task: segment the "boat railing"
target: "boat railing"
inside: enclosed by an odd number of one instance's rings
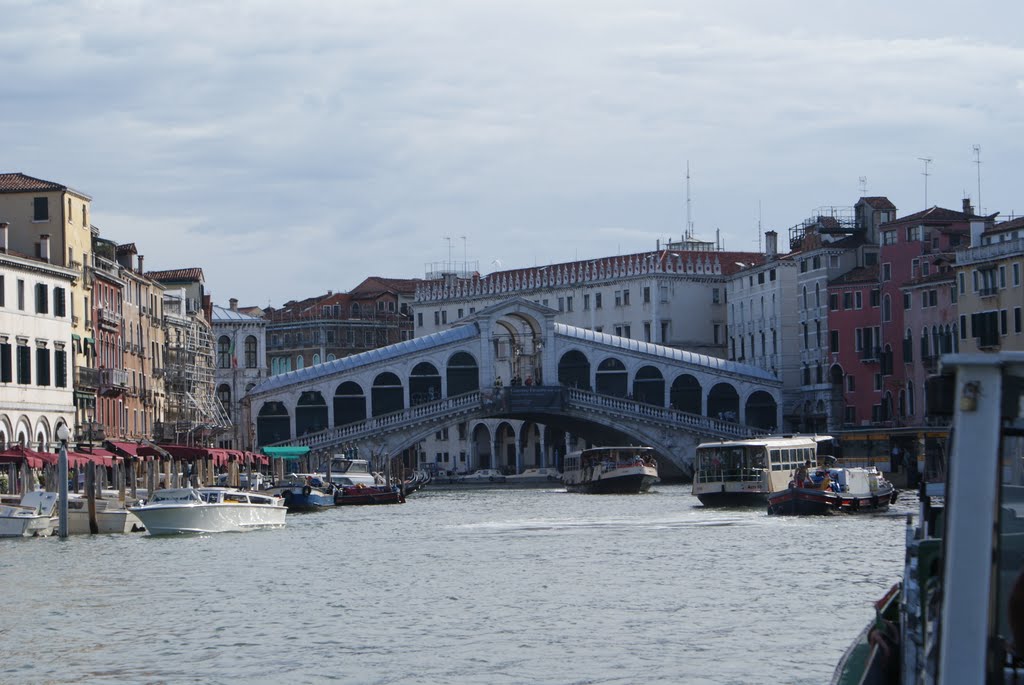
[[[756,469],[720,469],[718,470],[700,470],[695,473],[694,477],[695,481],[704,483],[709,482],[761,482],[763,471]]]

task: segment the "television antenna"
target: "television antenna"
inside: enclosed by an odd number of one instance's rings
[[[684,240],[693,238],[693,229],[691,203],[690,180],[691,176],[690,175],[689,162],[687,159],[686,168],[686,207],[687,211],[686,224],[684,235]]]
[[[859,179],[860,196],[865,197],[867,194],[867,176],[860,176]]]
[[[981,149],[979,144],[973,144],[973,150],[975,157],[975,163],[977,166],[977,215],[982,215],[981,184],[981,157],[980,159]]]
[[[924,207],[928,209],[928,185],[929,169],[929,165],[933,162],[932,158],[919,157],[918,159],[924,163],[924,170],[922,175],[924,176]]]

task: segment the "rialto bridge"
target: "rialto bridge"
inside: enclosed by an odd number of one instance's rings
[[[268,378],[247,395],[258,445],[305,445],[324,456],[356,445],[372,455],[396,455],[448,430],[456,430],[468,448],[460,463],[441,464],[442,469],[465,470],[556,465],[566,450],[601,444],[646,444],[656,449],[664,476],[688,475],[695,445],[704,440],[737,438],[772,430],[781,423],[781,383],[773,374],[753,366],[556,323],[557,311],[523,299],[513,299],[469,315],[445,331]],[[433,456],[423,453],[419,461],[435,462]]]

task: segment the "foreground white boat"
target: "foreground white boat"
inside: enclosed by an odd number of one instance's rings
[[[287,510],[282,499],[270,495],[218,487],[178,488],[155,491],[148,504],[130,509],[142,522],[151,535],[230,532],[283,527]]]
[[[57,494],[43,491],[35,491],[24,494],[21,498],[19,504],[10,504],[0,505],[0,537],[22,537],[45,536],[51,535],[56,524],[53,514],[57,499]]]

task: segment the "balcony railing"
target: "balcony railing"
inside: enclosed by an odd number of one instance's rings
[[[121,369],[99,369],[100,383],[99,387],[102,394],[110,396],[123,394],[128,389],[128,371]]]
[[[90,367],[81,366],[74,369],[74,378],[75,388],[80,390],[91,389],[96,390],[100,384],[100,376],[98,370]]]
[[[104,325],[110,326],[115,328],[119,328],[122,320],[122,315],[108,307],[99,307],[97,310],[98,319],[101,326]]]

